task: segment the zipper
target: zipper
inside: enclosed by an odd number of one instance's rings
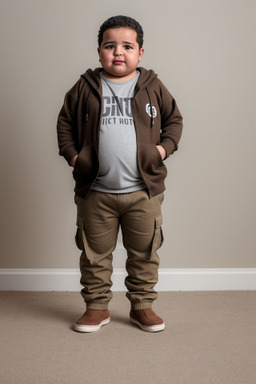
[[[96,149],[97,153],[98,163],[99,165],[97,174],[95,178],[91,184],[91,185],[87,194],[87,195],[89,194],[91,190],[93,185],[97,179],[100,171],[100,166],[99,149],[99,142],[100,128],[102,116],[102,99],[101,95],[99,91],[97,91],[98,95],[99,95],[100,109],[100,114],[98,122],[97,130],[96,135],[96,141],[97,145]]]
[[[134,125],[136,136],[137,153],[137,164],[139,172],[144,182],[147,187],[148,193],[150,198],[151,198],[150,191],[149,187],[146,181],[143,176],[143,175],[139,161],[139,157],[138,142],[138,133],[137,131],[134,111],[135,107],[134,96],[132,102],[133,111],[133,115]]]

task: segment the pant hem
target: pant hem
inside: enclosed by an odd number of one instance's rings
[[[143,309],[152,308],[152,303],[153,305],[152,301],[145,301],[141,302],[131,302],[131,309],[134,310],[138,310]]]
[[[107,310],[108,308],[108,303],[103,303],[93,302],[89,302],[91,303],[86,303],[86,307],[87,309],[102,310]]]

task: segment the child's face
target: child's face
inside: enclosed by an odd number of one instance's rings
[[[98,50],[100,61],[104,70],[105,76],[111,79],[123,81],[128,80],[137,74],[136,69],[141,59],[144,52],[144,48],[139,48],[138,42],[136,41],[137,35],[136,31],[126,27],[120,27],[106,30],[103,35],[103,40]]]

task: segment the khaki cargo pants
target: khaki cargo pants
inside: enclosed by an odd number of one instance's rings
[[[128,290],[127,296],[131,303],[131,309],[137,309],[150,308],[158,293],[154,289],[158,279],[159,258],[156,251],[162,245],[163,239],[161,226],[162,222],[161,205],[164,197],[163,193],[149,199],[146,189],[126,194],[109,194],[92,190],[85,199],[75,195],[75,201],[77,208],[77,223],[76,244],[82,251],[80,263],[82,289],[81,293],[88,309],[106,309],[112,296],[111,288],[112,284],[111,277],[113,270],[112,261],[113,257],[112,253],[116,247],[119,225],[122,232],[123,244],[127,252],[126,268],[127,272],[125,283]]]

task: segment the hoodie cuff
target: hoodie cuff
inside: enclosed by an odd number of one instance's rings
[[[70,166],[71,166],[71,161],[77,154],[78,156],[78,153],[76,149],[74,148],[70,148],[64,152],[66,153],[62,155],[64,156],[64,157]]]
[[[165,149],[166,153],[166,158],[164,159],[166,159],[173,153],[178,149],[177,147],[172,140],[167,140],[169,141],[163,141],[159,144]]]

